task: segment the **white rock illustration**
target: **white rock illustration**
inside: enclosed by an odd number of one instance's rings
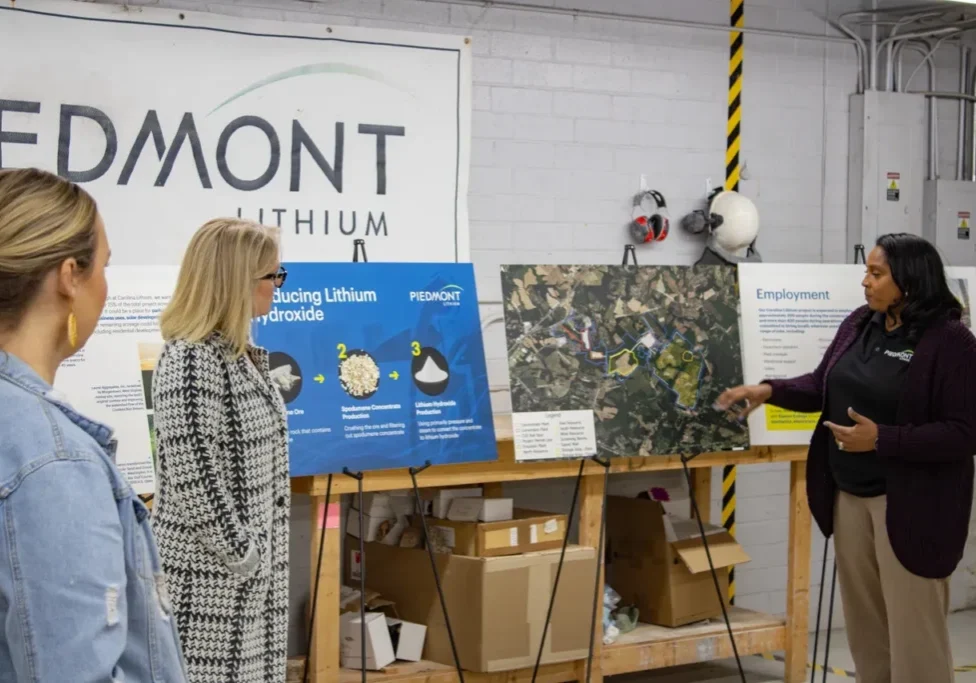
[[[297,383],[301,381],[301,377],[297,375],[293,374],[293,367],[289,363],[272,369],[270,373],[272,379],[278,386],[281,391],[286,392],[291,390]]]
[[[428,356],[423,366],[414,376],[416,381],[423,384],[437,384],[448,380],[448,373],[439,367],[432,357]]]

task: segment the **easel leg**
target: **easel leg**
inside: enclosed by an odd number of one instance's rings
[[[602,509],[604,493],[604,472],[594,472],[583,477],[580,496],[579,529],[579,545],[598,549],[603,511]],[[593,649],[593,660],[589,683],[601,683],[603,679],[602,670],[602,643],[603,635],[601,610],[598,614]],[[601,596],[604,589],[604,559],[597,549],[597,570],[599,578],[599,592]],[[586,660],[578,662],[577,681],[586,681]]]
[[[785,662],[785,683],[800,683],[806,680],[806,670],[808,650],[810,565],[811,547],[811,517],[806,494],[806,461],[791,462],[790,489],[790,515],[789,524],[786,639]]]
[[[311,634],[307,663],[309,683],[328,683],[338,680],[340,665],[338,630],[338,623],[340,592],[340,571],[341,535],[338,528],[329,528],[321,555],[322,568],[315,609],[314,628]],[[338,507],[340,498],[332,495],[329,502],[325,496],[312,496],[311,501],[311,565],[310,586],[314,592],[319,553],[322,524],[329,524],[327,501]]]

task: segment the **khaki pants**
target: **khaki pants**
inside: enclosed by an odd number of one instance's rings
[[[930,580],[913,575],[904,568],[894,554],[889,541],[885,523],[886,497],[862,498],[839,492],[835,508],[835,554],[849,643],[859,683],[951,683],[954,679],[947,621],[949,603],[948,580]]]

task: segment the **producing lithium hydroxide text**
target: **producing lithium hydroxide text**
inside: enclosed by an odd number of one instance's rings
[[[266,315],[259,318],[262,325],[281,322],[320,322],[324,320],[325,314],[320,308],[323,304],[346,303],[376,303],[378,300],[376,291],[342,287],[328,287],[321,290],[297,288],[293,289],[279,289],[275,291],[272,301],[275,307]],[[277,305],[298,306],[298,308],[278,308]]]

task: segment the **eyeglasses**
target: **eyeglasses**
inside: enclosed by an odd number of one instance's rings
[[[268,280],[273,281],[275,288],[282,288],[287,278],[287,269],[281,268],[275,273],[267,274],[257,279],[262,280]]]

